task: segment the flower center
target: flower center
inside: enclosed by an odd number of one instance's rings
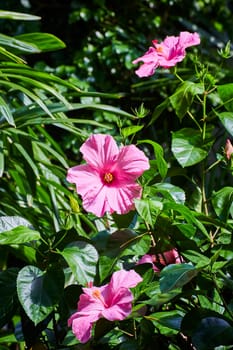
[[[108,307],[108,306],[105,301],[102,295],[101,296],[101,292],[97,289],[96,289],[92,292],[92,296],[96,299],[100,300],[100,302],[105,306],[103,307]]]
[[[97,289],[92,292],[92,296],[97,299],[101,299],[101,294],[99,290]]]
[[[159,53],[163,53],[163,47],[161,46],[157,46],[156,49],[157,52]]]
[[[104,182],[108,183],[108,184],[112,182],[114,179],[114,177],[112,173],[108,172],[106,173],[105,173],[103,178],[104,180]]]

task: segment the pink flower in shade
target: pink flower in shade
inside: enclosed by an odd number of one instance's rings
[[[71,315],[68,321],[68,326],[72,326],[72,331],[80,342],[85,343],[91,338],[91,333],[93,325],[99,318],[104,318],[110,321],[121,320],[125,319],[131,312],[132,308],[133,295],[129,288],[135,287],[139,283],[142,281],[142,277],[133,270],[127,271],[121,270],[113,273],[113,274],[109,283],[101,287],[97,287],[83,288],[84,294],[81,294],[78,304],[78,311]]]
[[[175,65],[183,60],[186,54],[185,48],[192,46],[200,44],[200,38],[198,33],[181,32],[179,36],[167,36],[164,41],[159,44],[157,40],[153,40],[152,42],[154,46],[149,48],[149,50],[142,56],[134,60],[132,63],[135,64],[139,62],[144,62],[135,73],[140,77],[147,77],[153,75],[156,69],[160,66],[164,68],[169,68]]]
[[[140,199],[142,192],[142,187],[135,181],[145,170],[149,169],[149,161],[145,154],[134,145],[124,146],[119,148],[111,135],[96,134],[89,137],[80,149],[87,164],[78,165],[73,167],[68,170],[67,179],[70,182],[76,184],[77,192],[82,196],[83,206],[86,211],[91,212],[100,218],[107,212],[111,213],[116,212],[119,214],[125,214],[134,208],[134,199]]]
[[[230,140],[228,139],[227,139],[225,147],[225,154],[227,159],[230,160],[233,153],[233,147]]]
[[[151,263],[152,265],[153,270],[156,272],[160,272],[162,268],[166,266],[166,265],[173,264],[182,263],[183,261],[182,257],[180,257],[176,249],[174,249],[155,255],[146,254],[136,263],[138,264]]]

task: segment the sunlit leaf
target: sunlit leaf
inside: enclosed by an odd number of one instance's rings
[[[161,211],[163,207],[163,206],[162,202],[157,200],[151,199],[143,199],[139,200],[135,200],[135,206],[138,213],[142,218],[142,219],[146,221],[149,225],[154,226],[154,225],[156,221],[157,217]]]
[[[26,243],[31,241],[40,239],[40,233],[37,231],[33,230],[28,227],[22,226],[18,226],[9,231],[1,232],[0,235],[0,245],[20,244]]]
[[[0,18],[6,18],[14,20],[24,20],[28,21],[35,20],[40,20],[41,18],[41,17],[25,13],[10,11],[8,11],[0,10]]]
[[[232,137],[233,135],[233,116],[232,112],[220,112],[222,113],[217,113],[217,115],[219,118],[221,122],[227,131]]]
[[[202,94],[204,93],[204,88],[202,84],[196,83],[189,81],[185,81],[178,87],[174,94],[170,96],[170,101],[172,105],[176,112],[176,113],[181,121],[191,106],[195,95]]]
[[[184,167],[191,166],[200,162],[207,157],[212,141],[208,143],[203,144],[202,136],[199,130],[188,128],[184,128],[172,133],[172,151],[177,160],[183,168]]]
[[[218,216],[221,220],[226,221],[230,213],[233,218],[233,200],[232,202],[233,196],[233,187],[226,186],[221,189],[213,194],[212,197],[212,203],[215,211]]]
[[[93,245],[83,241],[74,241],[65,247],[60,253],[64,258],[71,269],[76,279],[81,285],[85,286],[88,282],[93,281],[96,273],[96,267],[98,259],[98,253]]]

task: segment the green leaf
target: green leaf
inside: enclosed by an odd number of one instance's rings
[[[25,64],[26,62],[21,58],[16,55],[15,55],[7,50],[3,47],[0,46],[0,58],[1,60],[12,61],[19,64]]]
[[[159,312],[153,313],[148,316],[145,317],[150,320],[151,320],[155,327],[159,327],[159,329],[162,325],[161,332],[162,334],[163,332],[163,327],[165,327],[173,329],[179,331],[181,326],[182,318],[183,320],[183,315],[180,311],[174,310],[175,311],[171,310],[173,311],[169,311]]]
[[[208,143],[203,144],[202,137],[200,131],[194,129],[188,128],[184,128],[172,133],[172,151],[175,157],[182,167],[186,167],[191,166],[200,162],[207,157],[209,149],[213,141],[206,142]]]
[[[28,21],[35,20],[40,20],[41,18],[41,17],[29,14],[19,12],[9,11],[0,10],[0,18],[4,18],[16,20],[24,20]]]
[[[3,232],[8,231],[16,227],[20,226],[31,227],[32,229],[32,226],[30,222],[24,218],[19,216],[0,216],[0,232]]]
[[[233,135],[233,116],[232,112],[223,112],[221,113],[217,113],[217,115],[219,119],[227,131],[232,137]]]
[[[3,48],[4,47],[9,50],[15,54],[19,54],[32,53],[40,52],[36,47],[35,45],[27,43],[14,37],[9,36],[2,34],[0,34],[0,44]]]
[[[2,97],[0,95],[0,121],[1,123],[3,118],[4,119],[12,126],[15,126],[14,118],[8,105]]]
[[[30,44],[36,47],[37,48],[37,52],[42,52],[53,51],[65,48],[66,46],[64,42],[55,36],[49,33],[43,33],[37,32],[35,33],[28,33],[19,35],[15,37],[17,39]]]
[[[0,178],[2,177],[4,170],[5,165],[4,164],[4,154],[3,149],[4,145],[3,140],[0,140]]]
[[[185,81],[178,87],[174,94],[170,96],[170,101],[179,119],[182,120],[185,115],[191,106],[195,95],[202,94],[204,93],[204,88],[202,84],[196,83],[189,81]]]
[[[158,168],[159,173],[162,178],[165,178],[168,168],[167,162],[165,160],[163,156],[164,155],[163,148],[157,143],[148,139],[144,140],[141,140],[137,142],[137,144],[146,143],[151,144],[153,148],[156,162],[156,164]]]
[[[36,325],[40,322],[44,320],[54,309],[58,303],[63,293],[64,285],[64,276],[63,271],[55,268],[52,268],[44,272],[35,266],[28,265],[21,269],[18,274],[17,281],[17,289],[18,297],[23,308],[28,316]]]
[[[151,119],[148,125],[149,126],[155,122],[164,110],[168,108],[169,104],[169,98],[168,98],[166,99],[162,102],[162,103],[157,106],[156,107],[153,112],[152,115]]]
[[[131,135],[135,134],[139,131],[145,126],[143,125],[131,125],[133,126],[126,127],[121,130],[121,135],[122,133],[123,138],[126,138]]]
[[[33,171],[33,172],[38,179],[39,177],[39,172],[37,167],[34,161],[34,160],[29,154],[26,150],[21,143],[19,143],[15,142],[14,145],[17,149],[22,155],[23,157],[30,166]]]
[[[196,276],[198,272],[197,269],[193,266],[189,264],[185,263],[180,263],[182,264],[171,264],[163,268],[160,275],[160,287],[161,291],[166,293],[174,289],[181,288]]]
[[[227,321],[222,318],[218,317],[213,317],[209,317],[203,318],[200,322],[198,326],[194,331],[191,338],[194,345],[196,349],[200,350],[213,349],[221,345],[232,345],[233,339],[233,328]]]
[[[233,218],[233,187],[228,187],[223,188],[216,192],[212,195],[212,204],[215,211],[218,216],[222,221],[226,222],[227,219],[230,213]]]
[[[166,198],[174,200],[177,203],[184,204],[185,202],[185,194],[184,190],[177,186],[175,186],[169,183],[156,183],[153,187],[153,189],[156,189],[158,193],[159,193],[165,197]]]
[[[230,83],[226,84],[217,86],[217,90],[220,97],[223,103],[226,110],[232,112],[233,110],[233,83]]]
[[[190,261],[195,264],[196,264],[196,268],[199,268],[204,267],[210,265],[211,262],[209,258],[208,258],[204,255],[196,251],[190,250],[184,250],[186,251],[182,252],[182,256],[183,256]]]
[[[66,246],[63,250],[59,252],[64,258],[71,269],[76,279],[81,285],[85,286],[89,282],[93,281],[95,277],[96,271],[96,267],[98,259],[98,253],[93,245],[83,241],[75,241]]]
[[[19,269],[17,268],[8,268],[7,270],[3,271],[0,272],[0,328],[1,328],[8,322],[9,322],[15,311],[17,304],[16,280]]]
[[[27,227],[23,226],[19,226],[9,231],[1,232],[0,235],[0,245],[4,245],[23,244],[31,241],[40,239],[40,233]]]
[[[153,227],[156,221],[157,217],[161,211],[163,207],[163,205],[161,201],[159,201],[151,199],[141,199],[139,200],[137,199],[133,202],[135,202],[135,206],[138,213],[141,217],[144,220],[151,226]]]
[[[197,219],[194,214],[196,213],[194,212],[192,212],[187,206],[173,202],[164,202],[164,210],[166,210],[168,209],[173,211],[174,210],[181,214],[187,222],[189,224],[196,225],[194,226],[198,227],[201,232],[205,235],[207,239],[210,239],[209,235],[205,227],[202,223],[202,222]],[[190,228],[189,227],[187,232],[191,232]],[[179,226],[179,231],[180,229],[182,233],[183,232],[181,228]],[[185,227],[184,223],[183,224]]]

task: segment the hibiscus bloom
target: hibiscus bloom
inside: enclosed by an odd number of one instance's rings
[[[155,255],[146,254],[140,258],[137,264],[141,264],[148,263],[152,264],[152,267],[155,272],[160,272],[163,267],[170,264],[175,264],[182,263],[183,261],[182,257],[180,257],[176,249],[173,249],[168,251]]]
[[[68,170],[67,179],[70,182],[76,184],[77,192],[81,195],[83,202],[83,206],[86,211],[91,212],[100,218],[107,212],[111,213],[116,212],[119,214],[125,214],[134,208],[134,199],[141,199],[142,190],[141,186],[135,181],[145,170],[149,169],[149,161],[145,154],[134,145],[124,146],[119,148],[111,135],[96,134],[89,137],[80,149],[86,164],[78,165],[73,167]]]
[[[179,62],[183,60],[186,54],[185,48],[200,44],[200,38],[198,33],[181,32],[179,36],[167,36],[164,41],[159,44],[157,40],[153,40],[152,42],[154,46],[149,48],[149,50],[142,56],[134,60],[132,63],[135,64],[139,62],[144,62],[135,73],[140,77],[147,77],[153,75],[156,69],[160,66],[164,68],[168,68],[174,66]]]
[[[227,159],[230,160],[233,153],[233,147],[230,140],[228,139],[227,139],[225,147],[225,154]]]
[[[132,307],[133,295],[129,288],[135,287],[139,283],[142,281],[142,277],[133,270],[127,271],[121,270],[113,273],[109,284],[99,287],[83,288],[84,294],[81,294],[78,304],[78,311],[71,316],[68,321],[68,326],[72,326],[72,331],[80,342],[85,343],[91,338],[91,332],[94,324],[99,318],[104,318],[110,321],[121,320],[125,319],[132,311]]]

